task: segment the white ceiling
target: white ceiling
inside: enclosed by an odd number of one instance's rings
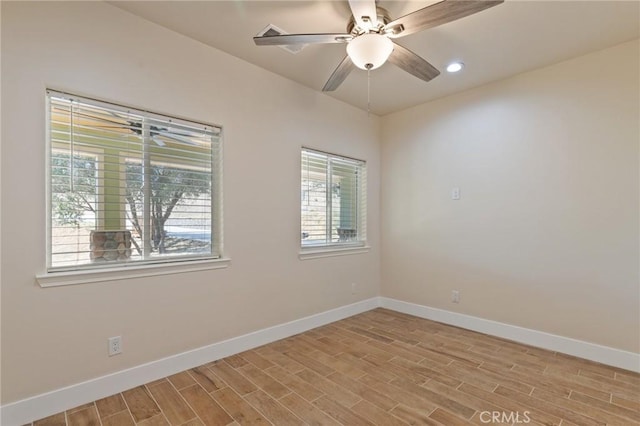
[[[443,73],[428,84],[388,63],[371,72],[371,112],[382,115],[401,110],[427,101],[534,69],[640,37],[640,1],[577,1],[507,0],[502,4],[463,19],[394,40],[426,59]],[[235,1],[114,1],[109,3],[141,17],[319,91],[345,55],[345,44],[309,45],[295,55],[275,46],[256,46],[251,38],[271,23],[289,33],[345,32],[350,13],[347,0],[267,1]],[[367,108],[367,71],[357,70],[352,72],[337,90],[328,95],[363,109]],[[378,4],[388,10],[394,19],[433,3],[429,1],[378,0]],[[448,75],[444,69],[452,60],[462,60],[466,65],[462,73]]]

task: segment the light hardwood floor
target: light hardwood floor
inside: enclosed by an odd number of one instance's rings
[[[635,373],[382,309],[377,309],[141,386],[35,422],[33,426],[80,425],[124,426],[129,425],[282,425],[394,425],[419,424],[452,426],[465,424],[640,425],[640,375]]]

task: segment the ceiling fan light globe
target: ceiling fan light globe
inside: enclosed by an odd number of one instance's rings
[[[393,50],[393,42],[384,35],[373,33],[361,35],[350,41],[347,46],[347,53],[352,61],[359,69],[370,70],[378,68],[386,62]]]

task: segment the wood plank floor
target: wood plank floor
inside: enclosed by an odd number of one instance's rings
[[[382,309],[377,309],[144,385],[35,422],[33,426],[206,425],[394,425],[417,424],[454,426],[468,424],[605,425],[640,425],[640,375],[635,373]]]

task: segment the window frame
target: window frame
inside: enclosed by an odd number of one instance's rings
[[[299,209],[300,215],[299,250],[299,258],[302,260],[347,255],[365,253],[369,251],[367,236],[367,161],[351,157],[302,146],[300,153],[300,202]],[[330,175],[332,161],[341,161],[355,164],[360,175],[356,182],[356,207],[355,212],[357,241],[346,241],[324,242],[303,244],[303,216],[302,211],[303,195],[303,179],[304,169],[303,159],[305,152],[325,157],[327,161],[327,166],[324,174]],[[333,209],[331,198],[327,196],[328,204],[326,210],[328,215]],[[331,233],[332,226],[327,223],[327,229]]]
[[[171,115],[152,112],[144,109],[114,103],[50,89],[45,90],[46,119],[46,153],[45,157],[46,183],[46,264],[44,272],[36,275],[37,280],[42,287],[124,279],[141,276],[149,276],[223,268],[228,266],[230,259],[223,256],[222,188],[223,127],[219,125],[198,122]],[[125,262],[76,264],[69,266],[52,266],[52,257],[54,245],[52,231],[54,218],[52,201],[53,196],[52,159],[55,151],[65,151],[52,138],[52,124],[51,108],[52,98],[63,98],[77,100],[92,106],[105,107],[119,111],[133,111],[164,119],[171,119],[204,126],[215,130],[210,150],[211,164],[210,188],[211,210],[209,214],[211,234],[211,251],[202,255],[178,254]],[[105,154],[96,147],[84,147],[78,153],[100,157]],[[104,184],[103,164],[98,158],[96,180]],[[96,212],[96,229],[101,229],[98,220],[105,220]],[[96,199],[101,199],[105,196],[97,190]],[[148,140],[141,143],[150,143]]]

